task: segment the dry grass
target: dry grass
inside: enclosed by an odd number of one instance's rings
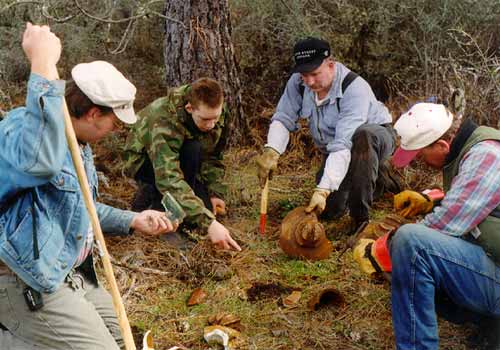
[[[229,186],[227,201],[229,208],[228,216],[222,220],[243,247],[243,253],[216,252],[205,242],[200,242],[190,251],[183,253],[170,248],[156,238],[137,235],[126,238],[110,238],[108,243],[115,262],[115,270],[134,332],[139,336],[149,329],[153,330],[158,349],[166,349],[175,345],[183,345],[191,349],[209,349],[202,336],[209,316],[222,312],[233,314],[241,319],[245,344],[241,349],[390,349],[394,348],[390,306],[390,285],[369,279],[359,272],[350,254],[345,254],[341,261],[337,261],[338,252],[334,251],[330,259],[318,262],[310,262],[290,259],[283,254],[277,245],[280,220],[292,207],[306,203],[313,187],[314,173],[319,164],[319,157],[304,162],[299,146],[282,159],[284,165],[271,181],[267,234],[262,238],[258,233],[258,224],[260,192],[251,159],[257,152],[251,149],[233,149],[225,159],[230,166],[225,180]],[[257,283],[274,283],[303,292],[298,308],[288,309],[280,301],[286,294],[264,297],[256,301],[248,301],[247,290]],[[323,308],[317,311],[307,309],[307,301],[315,291],[326,286],[334,286],[345,297],[345,304],[338,308]],[[466,330],[442,321],[440,327],[442,349],[466,349]],[[344,219],[327,225],[328,234],[338,248],[342,245],[348,220]],[[132,191],[124,189],[124,179],[116,178],[105,191],[114,196],[128,200]],[[209,294],[203,304],[188,307],[186,302],[191,292],[200,286]],[[390,207],[390,199],[374,204],[374,216],[382,216]],[[111,169],[112,174],[117,174],[116,169]]]

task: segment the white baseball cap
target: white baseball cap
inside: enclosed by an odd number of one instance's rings
[[[409,164],[415,158],[422,148],[428,146],[443,136],[450,127],[453,120],[453,114],[447,111],[444,105],[440,104],[426,103],[419,103],[414,105],[411,109],[400,117],[395,124],[394,128],[400,137],[400,146],[394,154],[392,159],[393,163],[396,167],[403,167]]]
[[[96,61],[88,63],[82,63],[75,66],[71,72],[72,77],[76,84],[80,89],[94,104],[112,108],[117,117],[123,122],[129,124],[135,123],[137,119],[133,106],[136,92],[135,86],[120,72],[110,63],[103,61]]]

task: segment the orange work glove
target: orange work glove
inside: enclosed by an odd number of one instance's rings
[[[394,209],[398,211],[398,214],[406,218],[411,218],[421,214],[425,214],[431,212],[435,203],[427,196],[423,194],[413,191],[409,190],[405,190],[394,196]]]

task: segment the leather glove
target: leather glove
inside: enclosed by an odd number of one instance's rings
[[[359,240],[353,251],[353,255],[354,259],[358,264],[362,272],[370,275],[376,272],[383,273],[390,273],[392,270],[392,263],[387,245],[387,241],[390,235],[386,235],[375,240],[363,238]]]
[[[274,149],[269,147],[265,147],[261,155],[258,155],[256,158],[258,169],[257,173],[259,180],[261,188],[263,188],[268,177],[271,180],[273,171],[277,170],[277,165],[280,154]]]
[[[423,194],[414,191],[406,190],[394,196],[394,209],[398,211],[399,215],[400,215],[406,218],[411,218],[421,214],[425,214],[430,212],[433,208],[434,204],[432,200],[427,196]]]
[[[376,241],[372,239],[363,239],[365,238],[359,240],[357,244],[353,250],[353,256],[354,260],[358,263],[360,270],[364,273],[370,275],[376,272],[376,270],[370,260],[366,255],[366,251],[367,247],[370,243],[372,244]]]
[[[330,193],[330,191],[325,189],[316,188],[311,198],[308,207],[304,210],[308,213],[310,213],[314,210],[316,210],[317,214],[321,214],[324,210],[326,206],[326,200],[328,196]]]

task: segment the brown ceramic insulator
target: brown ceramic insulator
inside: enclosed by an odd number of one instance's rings
[[[394,226],[387,224],[383,221],[381,222],[379,222],[377,226],[377,236],[380,237],[388,233],[395,231],[397,228],[397,226]]]
[[[327,287],[320,290],[313,294],[313,296],[309,299],[308,304],[308,308],[313,311],[317,310],[322,307],[340,307],[345,304],[345,299],[343,295],[335,288],[331,287]]]
[[[399,215],[395,214],[389,214],[382,220],[385,222],[390,225],[398,227],[406,223],[411,222]]]
[[[390,224],[383,221],[379,223],[380,228],[384,230],[385,231],[389,231],[393,230],[398,227],[397,226]]]
[[[284,219],[281,226],[281,231],[279,243],[280,246],[286,254],[292,257],[300,257],[312,260],[319,260],[328,258],[331,253],[333,248],[331,243],[326,237],[324,228],[318,220],[315,213],[305,213],[305,207],[298,207],[291,211]]]
[[[303,221],[298,224],[294,232],[295,238],[298,244],[303,247],[314,248],[324,244],[324,240],[326,239],[323,226],[312,218],[310,220],[306,217]]]

